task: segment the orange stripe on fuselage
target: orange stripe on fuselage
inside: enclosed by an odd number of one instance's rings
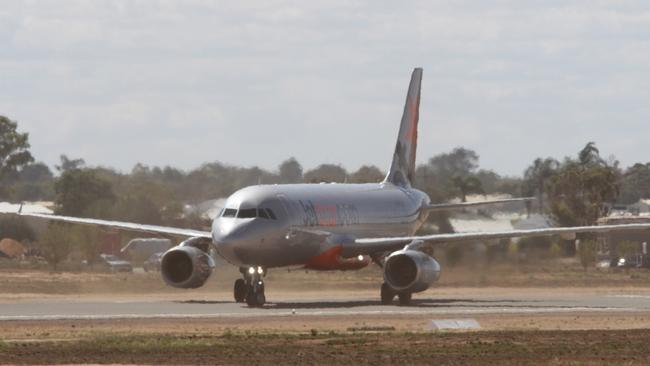
[[[329,204],[317,204],[313,206],[318,220],[318,226],[336,226],[337,222],[337,206]]]
[[[305,264],[305,268],[309,269],[325,271],[330,270],[357,270],[366,267],[370,262],[370,257],[364,256],[361,261],[357,257],[351,258],[342,258],[341,255],[343,249],[341,245],[337,245],[310,259]]]

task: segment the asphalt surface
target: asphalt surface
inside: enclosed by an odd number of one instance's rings
[[[434,315],[449,314],[531,314],[579,312],[629,312],[650,313],[650,295],[632,293],[600,294],[574,294],[545,292],[537,294],[520,294],[515,291],[511,294],[506,293],[493,295],[466,295],[453,298],[443,297],[414,298],[411,306],[381,305],[377,299],[333,299],[325,298],[318,300],[268,302],[263,308],[250,308],[245,305],[227,301],[184,300],[143,301],[141,297],[136,300],[102,301],[28,300],[28,301],[0,303],[0,321],[17,320],[88,319],[166,318],[235,317],[310,316],[367,315],[430,314]]]

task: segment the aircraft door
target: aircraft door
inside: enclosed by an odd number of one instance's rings
[[[287,218],[287,221],[292,225],[296,224],[295,223],[296,218],[292,214],[291,204],[290,202],[284,194],[278,194],[277,196],[281,204],[284,213]]]

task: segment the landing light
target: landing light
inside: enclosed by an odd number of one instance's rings
[[[257,273],[259,274],[263,274],[263,268],[261,267],[257,267]]]
[[[363,255],[358,255],[358,257],[357,257],[359,261],[363,261],[364,258]]]
[[[255,269],[254,267],[250,267],[248,271],[251,275],[255,273]]]

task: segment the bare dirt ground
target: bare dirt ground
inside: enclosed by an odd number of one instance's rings
[[[650,355],[647,351],[647,342],[650,337],[650,329],[619,331],[495,331],[464,333],[440,333],[362,332],[341,334],[336,332],[300,334],[273,333],[269,334],[241,333],[226,333],[219,335],[190,334],[186,335],[160,333],[141,335],[99,335],[76,340],[53,340],[37,342],[3,342],[0,347],[0,364],[186,364],[201,365],[208,364],[231,365],[237,364],[252,365],[332,365],[336,364],[359,365],[393,365],[398,364],[455,365],[644,365],[650,364]]]

